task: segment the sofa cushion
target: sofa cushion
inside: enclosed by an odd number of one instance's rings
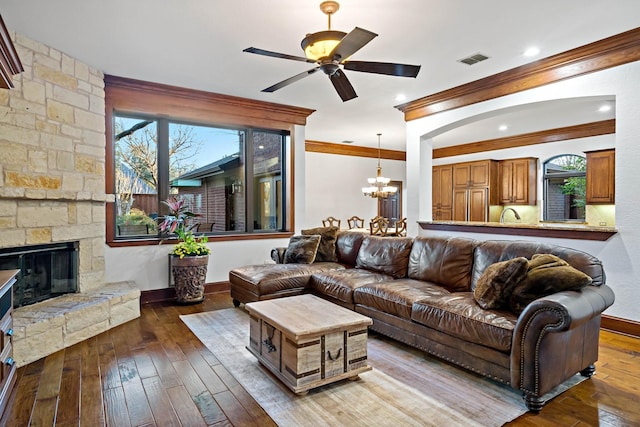
[[[455,337],[504,352],[509,352],[511,348],[511,342],[514,328],[517,321],[517,316],[509,311],[485,310],[475,303],[472,292],[461,292],[448,295],[436,296],[419,300],[413,303],[411,320]]]
[[[406,277],[409,256],[413,242],[413,238],[366,236],[360,248],[356,261],[356,267],[391,275],[395,278],[402,278]]]
[[[321,238],[316,254],[315,261],[320,262],[337,262],[338,260],[336,253],[336,242],[338,227],[319,227],[300,231],[302,235],[319,235]]]
[[[569,290],[577,290],[592,283],[592,279],[589,276],[552,256],[538,257],[534,256],[530,262],[531,268],[524,279],[514,288],[510,297],[509,306],[512,311],[517,314],[521,313],[527,305],[536,299],[558,292]]]
[[[450,291],[469,291],[471,287],[471,273],[473,265],[473,257],[474,249],[478,242],[474,240],[461,238],[429,237],[416,237],[413,244],[408,263],[408,277],[415,279],[437,283],[445,287]]]
[[[363,242],[366,236],[364,233],[351,231],[338,231],[336,242],[336,249],[338,260],[341,263],[350,266],[355,266],[358,253]]]
[[[310,279],[309,284],[309,288],[318,293],[349,304],[354,304],[353,295],[354,289],[364,285],[379,282],[393,280],[393,277],[382,273],[378,273],[362,269],[347,269],[343,270],[330,271],[313,274]]]
[[[290,239],[289,244],[284,254],[284,264],[293,263],[305,263],[309,264],[314,262],[319,244],[321,239],[320,235],[307,235],[303,236],[292,236]]]
[[[276,294],[279,292],[297,288],[306,288],[312,274],[324,271],[345,269],[345,267],[337,263],[314,263],[312,264],[266,264],[252,265],[235,268],[229,272],[229,280],[232,286],[238,287],[254,294],[258,296]]]
[[[411,312],[413,303],[424,298],[449,295],[448,290],[436,284],[407,278],[361,286],[354,290],[353,296],[355,304],[363,305],[386,313],[407,319],[411,319]]]
[[[498,262],[491,265],[485,270],[478,280],[473,294],[476,302],[484,309],[505,308],[509,305],[509,299],[514,288],[520,281],[526,277],[529,263],[527,259],[523,257],[518,257],[510,260]]]

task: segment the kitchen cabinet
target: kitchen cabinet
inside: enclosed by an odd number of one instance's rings
[[[586,204],[615,204],[615,149],[608,149],[590,152],[586,152]]]
[[[499,161],[499,174],[500,192],[499,196],[500,204],[531,205],[536,205],[537,171],[537,158],[519,158]]]
[[[489,187],[475,187],[477,188],[459,189],[454,189],[454,199],[453,220],[458,221],[479,221],[484,222],[488,221],[489,209]]]
[[[453,164],[453,220],[458,221],[487,221],[489,214],[489,205],[493,205],[498,204],[498,162],[493,160],[482,161]]]
[[[454,187],[459,188],[463,187],[467,188],[471,187],[490,186],[496,183],[497,179],[497,162],[493,160],[487,160],[485,161],[479,161],[454,164],[453,167],[453,175]]]
[[[453,170],[451,165],[444,165],[442,166],[434,166],[432,170],[432,216],[433,220],[452,220],[453,196]]]
[[[16,365],[13,359],[13,291],[13,286],[16,281],[16,276],[20,270],[0,270],[0,416],[1,418],[16,380]]]

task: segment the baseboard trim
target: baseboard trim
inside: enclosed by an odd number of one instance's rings
[[[635,337],[640,338],[640,322],[607,315],[602,315],[601,322],[601,328]]]
[[[175,289],[174,287],[166,288],[141,291],[140,302],[143,304],[158,302],[170,301],[176,298]],[[227,280],[223,282],[214,282],[205,284],[205,294],[229,291],[230,289],[230,284]]]

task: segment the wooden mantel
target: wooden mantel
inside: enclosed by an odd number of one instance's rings
[[[0,89],[7,89],[15,87],[12,80],[14,75],[24,71],[24,69],[10,37],[1,15],[0,16]]]

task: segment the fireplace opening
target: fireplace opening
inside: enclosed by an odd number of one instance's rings
[[[38,302],[64,294],[77,292],[78,274],[78,241],[52,244],[17,247],[0,249],[0,269],[16,269],[20,270],[13,288],[14,309],[20,307]]]

